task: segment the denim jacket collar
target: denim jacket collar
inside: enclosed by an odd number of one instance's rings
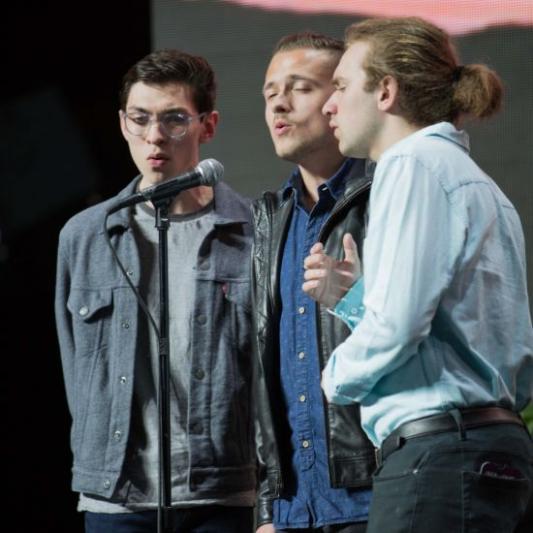
[[[232,198],[229,187],[224,183],[217,183],[214,187],[214,193],[215,203],[214,207],[215,221],[215,225],[220,225],[243,224],[248,222],[249,218],[249,213],[239,205],[236,205]],[[109,216],[107,227],[111,233],[115,228],[120,227],[126,230],[131,226],[131,209],[122,209]],[[134,194],[142,175],[138,175],[113,199],[113,203],[117,203],[129,196]]]

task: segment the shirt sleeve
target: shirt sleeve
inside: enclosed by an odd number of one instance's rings
[[[380,379],[405,364],[417,351],[418,346],[428,334],[440,299],[451,278],[454,268],[463,248],[466,235],[466,225],[450,203],[447,194],[436,175],[422,162],[411,156],[390,157],[378,166],[370,197],[370,218],[363,251],[365,267],[363,306],[354,303],[362,315],[349,337],[335,349],[323,372],[323,387],[327,398],[334,403],[344,404],[362,401],[372,390]],[[352,298],[351,291],[344,297]]]

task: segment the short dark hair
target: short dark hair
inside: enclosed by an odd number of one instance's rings
[[[274,48],[272,55],[274,55],[279,52],[305,48],[328,51],[340,57],[344,51],[344,44],[342,40],[336,39],[317,32],[307,30],[282,37],[277,43]]]
[[[125,75],[120,93],[120,108],[125,110],[131,87],[138,82],[142,82],[148,85],[164,85],[172,83],[182,83],[189,86],[192,90],[193,101],[199,113],[209,112],[214,109],[216,97],[216,82],[213,70],[208,62],[203,57],[191,55],[174,49],[163,49],[149,54],[132,66]]]

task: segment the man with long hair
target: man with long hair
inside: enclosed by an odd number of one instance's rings
[[[372,533],[414,532],[529,531],[525,510],[533,489],[533,443],[518,413],[531,399],[533,371],[533,338],[527,292],[524,239],[519,217],[511,202],[469,156],[468,136],[458,128],[466,117],[485,118],[495,113],[501,105],[502,85],[496,73],[483,65],[460,65],[447,34],[419,18],[367,20],[347,28],[346,50],[334,74],[335,91],[324,107],[343,154],[377,161],[369,203],[369,220],[363,249],[364,275],[354,267],[355,284],[343,298],[346,282],[337,276],[335,263],[317,243],[306,260],[305,291],[331,307],[354,328],[350,336],[334,350],[323,373],[323,388],[329,400],[337,404],[360,403],[363,428],[378,450],[379,467],[375,476],[368,531]]]

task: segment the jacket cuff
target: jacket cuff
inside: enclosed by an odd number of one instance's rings
[[[266,524],[273,523],[273,513],[272,504],[273,500],[269,498],[263,498],[259,497],[257,501],[257,522],[256,527]]]

